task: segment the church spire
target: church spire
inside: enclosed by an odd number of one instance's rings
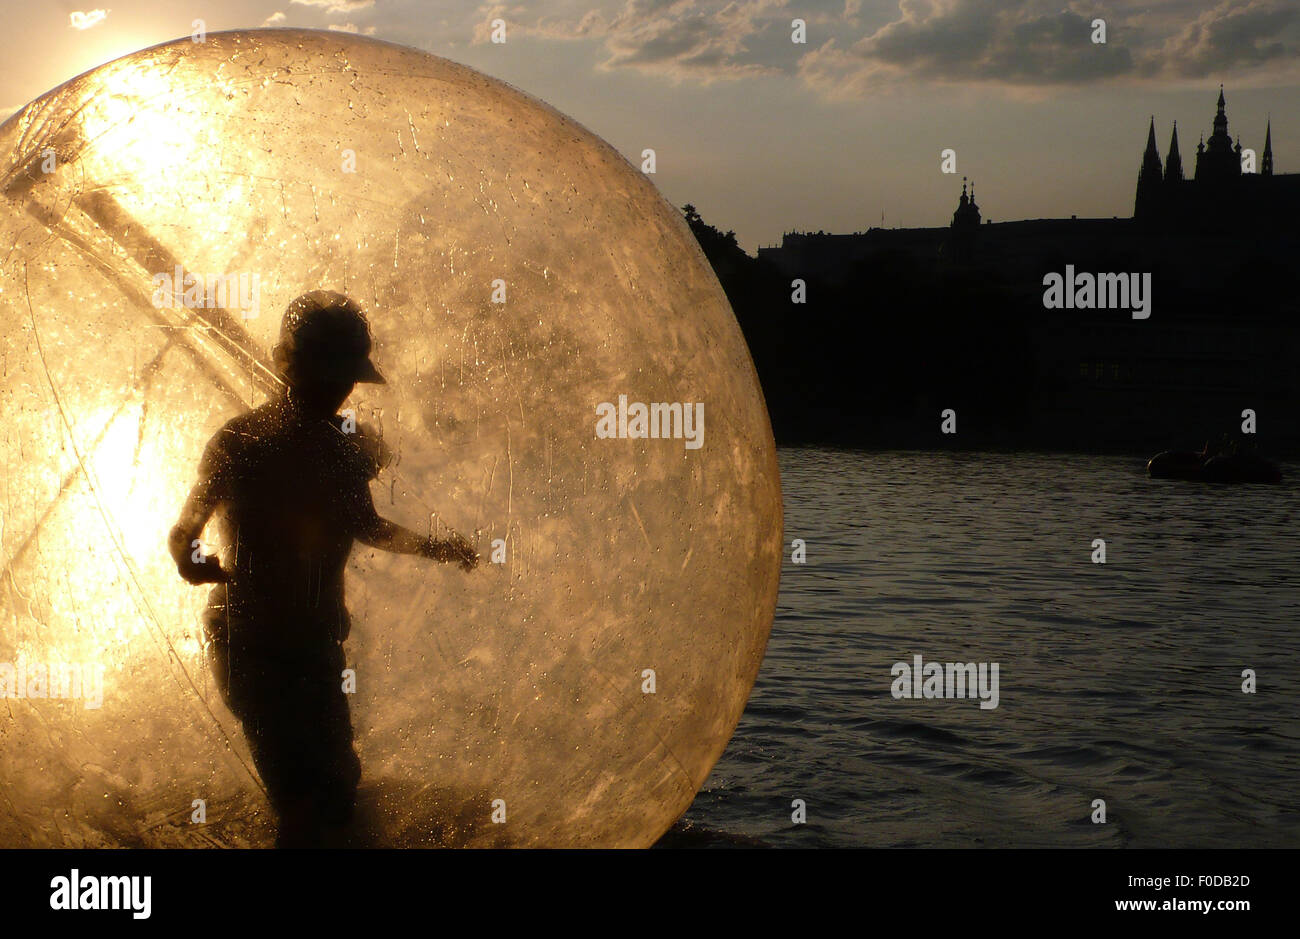
[[[980,224],[980,215],[978,207],[974,201],[973,181],[971,184],[969,197],[967,191],[967,178],[963,176],[963,186],[958,207],[954,214],[952,227],[956,229],[964,229],[977,228]]]
[[[1159,194],[1162,175],[1161,163],[1156,142],[1153,115],[1149,126],[1148,139],[1138,180],[1134,212],[1135,217],[1151,217],[1159,208]]]
[[[1261,175],[1266,176],[1273,176],[1273,158],[1271,144],[1271,119],[1269,119],[1266,130],[1266,139],[1262,156],[1261,169]]]
[[[1240,176],[1241,172],[1240,154],[1228,132],[1224,92],[1221,84],[1212,132],[1206,141],[1204,151],[1198,150],[1197,164],[1195,178],[1199,181],[1219,182]]]
[[[1173,125],[1170,147],[1164,170],[1164,179],[1166,183],[1182,182],[1184,178],[1178,141],[1176,120]]]

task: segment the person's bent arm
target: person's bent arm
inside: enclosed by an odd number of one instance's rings
[[[168,548],[182,578],[192,584],[219,583],[228,582],[228,573],[221,568],[217,554],[201,554],[199,538],[218,501],[218,478],[214,445],[210,444],[201,461],[199,479],[191,491],[182,509],[179,519],[169,533]]]

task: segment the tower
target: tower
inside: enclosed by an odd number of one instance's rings
[[[973,182],[971,183],[969,197],[967,193],[967,180],[963,176],[963,186],[958,206],[953,216],[952,227],[956,229],[977,229],[980,224],[980,212],[974,200]]]
[[[1268,122],[1266,130],[1266,139],[1262,156],[1260,172],[1262,176],[1273,176],[1273,158],[1271,146],[1271,118]]]
[[[1174,121],[1170,146],[1164,169],[1164,182],[1169,185],[1182,182],[1184,178],[1177,134],[1177,125]]]
[[[1241,166],[1239,153],[1228,133],[1224,93],[1221,85],[1216,114],[1213,123],[1213,130],[1203,150],[1198,149],[1198,153],[1195,177],[1196,181],[1219,182],[1241,176]]]
[[[1134,213],[1135,218],[1149,218],[1158,212],[1160,204],[1160,192],[1162,176],[1161,163],[1156,143],[1154,128],[1154,117],[1152,116],[1149,130],[1148,139],[1138,180]]]

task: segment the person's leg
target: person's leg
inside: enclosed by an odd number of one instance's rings
[[[333,825],[344,825],[350,820],[355,806],[357,790],[361,774],[360,760],[355,751],[348,696],[342,689],[342,676],[345,660],[341,645],[334,644],[323,661],[316,690],[319,694],[319,789],[324,820]]]
[[[303,792],[297,794],[281,806],[275,844],[276,848],[317,848],[325,846],[320,818],[320,810],[313,793]]]
[[[329,847],[347,841],[347,827],[353,813],[361,765],[355,752],[347,698],[342,689],[343,655],[337,647],[315,657],[285,661],[282,671],[284,679],[275,708],[265,709],[269,718],[261,723],[264,775],[273,774],[280,794],[275,800],[281,818],[277,847]]]
[[[355,751],[347,695],[342,691],[344,659],[341,647],[334,645],[311,657],[287,659],[281,663],[274,701],[261,708],[260,741],[263,754],[259,768],[270,789],[274,778],[274,800],[281,817],[281,837],[278,843],[284,846],[318,847],[336,841],[352,817],[361,770]]]
[[[279,820],[277,847],[319,847],[326,828],[346,826],[352,815],[361,771],[359,758],[355,752],[347,695],[342,690],[344,658],[341,646],[336,644],[311,658],[274,656],[247,648],[232,650],[228,642],[210,644],[212,670],[228,707],[242,723],[254,762]]]
[[[201,618],[204,635],[207,641],[206,651],[209,663],[209,667],[223,701],[234,714],[239,717],[236,707],[230,696],[230,647],[226,619],[226,608],[223,604],[211,605],[215,602],[211,599]]]
[[[309,739],[316,709],[303,687],[302,663],[250,648],[233,649],[227,644],[212,644],[212,668],[229,709],[241,722],[252,758],[278,820],[277,847],[314,847],[321,811],[311,764],[312,748]]]
[[[228,643],[214,641],[209,643],[207,650],[210,669],[223,701],[231,711],[235,713],[235,707],[230,698],[229,675],[229,669],[230,653]]]

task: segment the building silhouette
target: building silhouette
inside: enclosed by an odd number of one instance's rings
[[[973,180],[970,184],[969,198],[967,192],[967,181],[964,176],[962,190],[957,209],[955,210],[951,227],[955,230],[961,230],[978,229],[981,218],[978,206],[975,201]]]
[[[1171,128],[1167,155],[1161,160],[1155,118],[1150,119],[1132,217],[1079,217],[992,221],[976,203],[970,181],[965,179],[950,224],[926,228],[872,228],[854,233],[786,232],[779,246],[761,247],[752,259],[733,245],[721,252],[702,241],[750,343],[779,441],[882,446],[1033,446],[1077,450],[1120,449],[1137,452],[1199,447],[1207,438],[1236,428],[1246,407],[1270,418],[1259,445],[1277,456],[1300,454],[1300,295],[1291,288],[1300,240],[1300,174],[1276,173],[1269,122],[1255,172],[1242,172],[1243,149],[1230,133],[1222,91],[1210,134],[1184,166],[1177,127]],[[1068,271],[1136,273],[1151,276],[1150,318],[1136,320],[1126,308],[1048,309],[1044,302],[1044,276]],[[950,407],[969,417],[957,442],[939,436],[934,415]],[[806,282],[806,302],[796,307],[790,299],[795,278]]]
[[[1142,157],[1132,218],[1040,219],[995,223],[983,218],[974,197],[974,185],[965,178],[950,226],[906,229],[873,228],[849,234],[818,232],[786,232],[779,246],[759,247],[757,256],[789,274],[805,273],[834,280],[841,279],[862,261],[888,251],[945,259],[951,263],[993,262],[1000,256],[1007,259],[1041,236],[1050,242],[1117,239],[1119,243],[1151,237],[1152,229],[1163,229],[1181,236],[1230,236],[1252,239],[1293,238],[1300,234],[1300,174],[1275,173],[1270,121],[1266,124],[1264,144],[1255,172],[1243,172],[1241,142],[1229,136],[1224,93],[1221,86],[1210,138],[1198,144],[1192,175],[1187,177],[1180,152],[1177,123],[1173,124],[1166,159],[1160,159],[1155,118],[1150,118],[1146,147]]]
[[[1253,172],[1243,171],[1243,148],[1239,137],[1229,135],[1225,96],[1221,85],[1210,137],[1199,141],[1192,178],[1185,178],[1179,147],[1176,121],[1173,126],[1168,153],[1162,166],[1156,143],[1155,118],[1151,119],[1136,190],[1134,217],[1146,227],[1189,229],[1206,232],[1238,230],[1248,225],[1258,233],[1280,233],[1295,227],[1300,204],[1300,174],[1275,174],[1270,121],[1266,123],[1263,151]]]

